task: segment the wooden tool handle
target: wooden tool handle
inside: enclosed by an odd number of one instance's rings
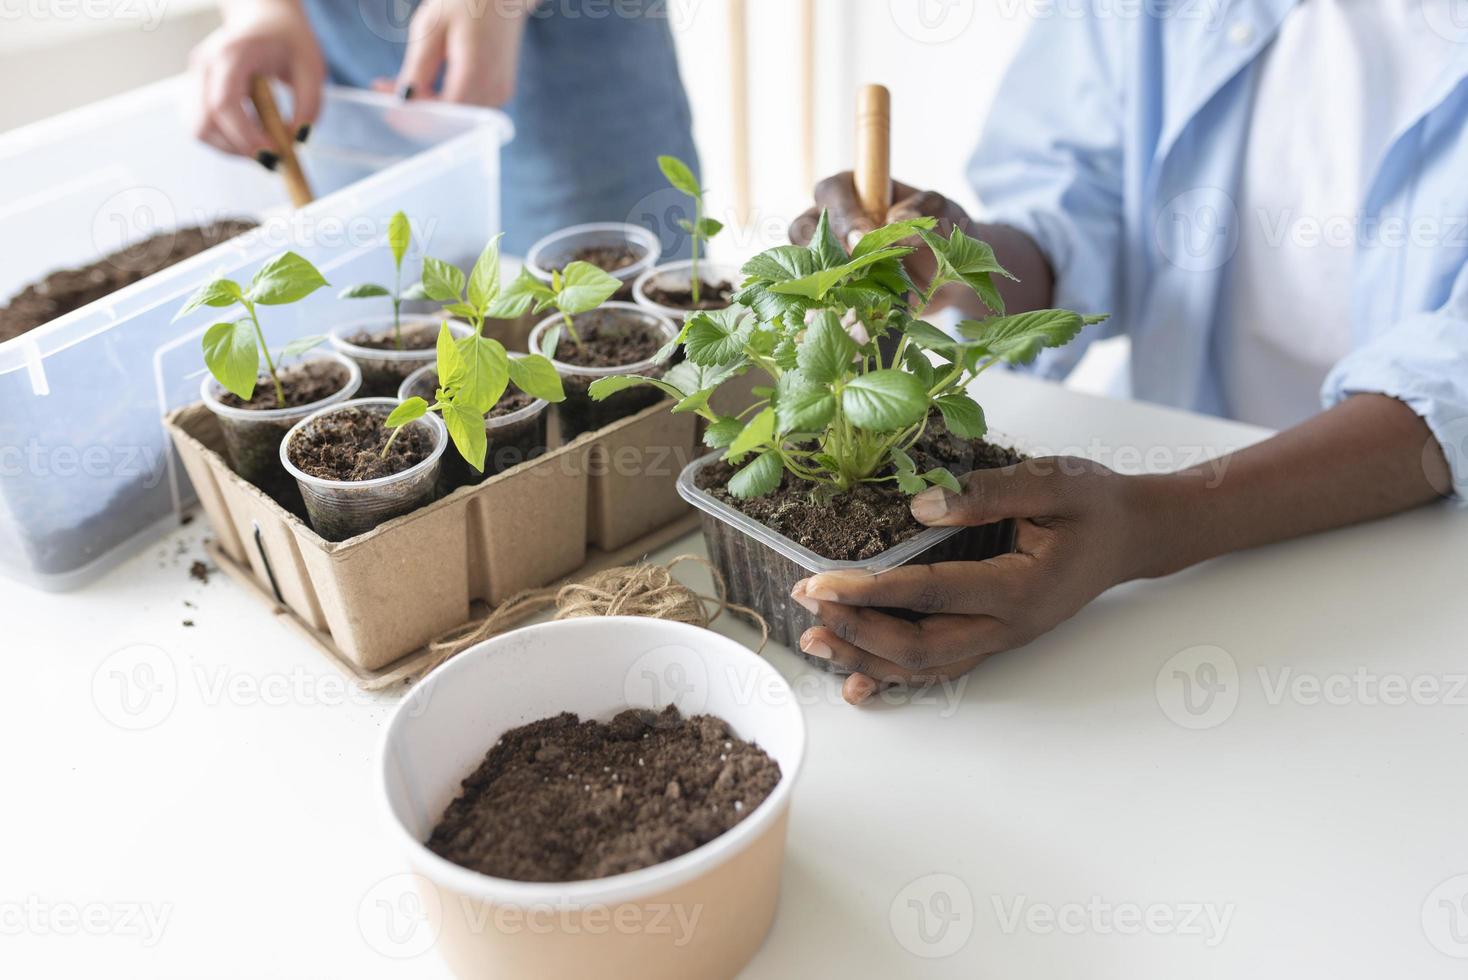
[[[289,132],[281,116],[268,80],[265,76],[254,76],[251,81],[251,99],[274,152],[279,159],[278,167],[294,206],[298,208],[306,206],[315,199],[296,156],[294,135]]]
[[[892,197],[890,167],[890,131],[891,123],[890,92],[884,85],[865,85],[859,92],[856,125],[856,162],[854,179],[859,200],[867,216],[877,225],[885,224]]]

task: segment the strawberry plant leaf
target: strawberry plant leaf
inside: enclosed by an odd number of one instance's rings
[[[932,230],[937,224],[936,218],[924,216],[918,218],[892,223],[865,233],[852,251],[852,257],[860,257],[896,244],[916,235],[921,231]]]
[[[836,400],[830,389],[825,387],[814,387],[782,395],[776,403],[777,426],[781,433],[821,431],[830,422],[835,410]]]
[[[808,248],[814,258],[817,269],[829,269],[837,267],[847,262],[849,258],[845,250],[837,240],[829,224],[828,212],[823,208]]]
[[[766,407],[756,414],[733,441],[726,452],[726,459],[736,459],[759,447],[768,443],[774,438],[775,414],[772,408]]]
[[[816,314],[807,327],[804,338],[798,346],[797,363],[803,375],[811,381],[824,384],[833,382],[847,371],[857,352],[857,346],[843,327],[840,319],[833,311],[823,310]]]
[[[955,226],[948,240],[926,230],[919,233],[934,255],[937,265],[936,272],[928,287],[929,295],[945,284],[956,282],[965,283],[977,294],[984,305],[997,314],[1004,313],[1003,301],[993,281],[993,274],[1015,279],[998,261],[992,248],[986,243],[968,236]]]
[[[938,467],[921,474],[921,480],[930,485],[941,487],[955,493],[962,493],[962,487],[954,475],[945,468]]]
[[[698,365],[719,366],[733,363],[743,355],[744,345],[754,326],[743,310],[732,307],[724,310],[698,312],[689,318],[686,325],[685,353],[689,360]]]
[[[841,392],[841,407],[849,421],[858,426],[878,432],[889,432],[914,424],[922,419],[927,410],[928,403],[926,390],[910,375],[896,369],[884,369],[857,376],[845,385]]]
[[[971,439],[983,438],[987,431],[987,424],[982,408],[968,395],[961,393],[954,393],[938,397],[935,402],[949,431],[960,438]]]
[[[1046,309],[977,321],[967,320],[959,324],[959,333],[989,354],[1011,364],[1029,364],[1043,348],[1061,346],[1074,338],[1084,326],[1101,322],[1105,316],[1087,316],[1067,310]]]
[[[763,495],[771,492],[779,486],[783,472],[783,461],[778,451],[772,449],[760,454],[732,476],[727,485],[731,495],[741,498],[749,498]]]
[[[735,417],[722,416],[707,426],[704,433],[703,440],[705,444],[714,449],[727,448],[744,428],[744,423]]]

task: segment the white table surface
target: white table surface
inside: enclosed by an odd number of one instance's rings
[[[1468,936],[1468,783],[1468,515],[1444,504],[1358,528],[1218,560],[1166,580],[1120,587],[1030,647],[989,660],[956,691],[855,710],[840,701],[837,684],[781,649],[768,656],[804,697],[810,733],[808,764],[795,794],[779,916],[748,977],[1463,977]],[[357,695],[323,659],[221,575],[202,585],[187,575],[208,526],[200,519],[80,593],[50,596],[8,584],[2,591],[4,802],[0,844],[0,976],[437,977],[446,973],[434,953],[396,960],[378,916],[403,863],[387,843],[372,781],[377,742],[396,697]],[[1017,378],[992,378],[979,391],[992,422],[1038,451],[1080,449],[1121,468],[1182,463],[1259,439],[1261,430],[1141,405],[1106,401]],[[1182,677],[1224,685],[1212,701],[1186,700]],[[720,627],[749,642],[754,632],[735,623]],[[693,536],[660,557],[702,547]]]

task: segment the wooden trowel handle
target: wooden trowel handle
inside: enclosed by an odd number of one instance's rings
[[[268,80],[265,76],[254,76],[251,81],[251,99],[273,150],[279,159],[278,167],[294,207],[301,208],[311,203],[314,197],[303,171],[296,156],[294,136],[288,130],[281,116]]]
[[[890,143],[891,121],[890,92],[885,86],[873,84],[862,87],[858,98],[856,124],[856,163],[854,178],[859,200],[867,216],[877,225],[885,224],[892,197],[890,166]]]

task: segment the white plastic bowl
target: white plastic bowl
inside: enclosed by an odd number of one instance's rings
[[[381,791],[394,838],[407,857],[438,949],[458,976],[535,977],[596,977],[600,980],[733,977],[757,951],[774,918],[791,795],[802,765],[806,732],[800,707],[785,680],[768,663],[728,637],[686,624],[638,617],[590,617],[531,626],[484,641],[439,667],[409,692],[387,726],[381,750]],[[603,722],[629,707],[661,708],[671,702],[686,715],[712,714],[766,751],[781,767],[781,780],[770,796],[727,833],[685,855],[639,871],[579,882],[537,883],[497,879],[456,865],[429,851],[423,842],[485,753],[508,730],[565,711]]]

